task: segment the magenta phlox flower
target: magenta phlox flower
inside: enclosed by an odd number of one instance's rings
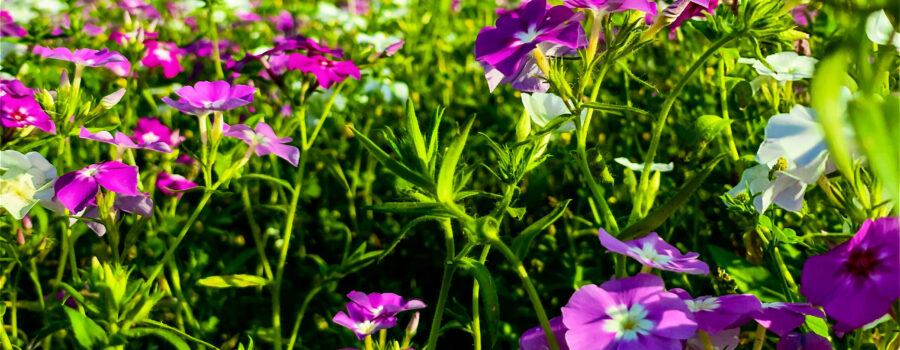
[[[566,6],[555,6],[548,8],[545,0],[532,0],[521,11],[517,11],[519,17],[505,16],[498,19],[495,27],[486,27],[481,30],[476,39],[475,52],[476,59],[485,63],[500,71],[504,76],[512,76],[517,72],[525,59],[540,43],[547,42],[563,45],[572,49],[576,49],[586,46],[587,42],[584,31],[579,21],[583,18],[583,14],[574,12]]]
[[[806,321],[806,315],[825,319],[825,314],[820,310],[807,303],[790,303],[775,302],[771,303],[762,303],[762,310],[752,317],[756,322],[782,337],[801,325]]]
[[[794,7],[791,11],[792,16],[795,22],[799,26],[804,27],[809,25],[811,20],[815,18],[818,14],[818,10],[814,11],[810,11],[806,4],[801,4]]]
[[[157,118],[146,117],[138,120],[137,124],[134,130],[134,139],[137,144],[147,144],[157,142],[163,142],[172,148],[177,147],[185,138],[181,136],[179,130],[172,130],[160,122]]]
[[[105,48],[101,50],[85,49],[78,49],[73,52],[69,48],[60,47],[52,49],[48,48],[40,52],[42,57],[72,62],[79,65],[94,67],[104,67],[108,64],[120,62],[127,62],[126,58],[118,52],[109,50]]]
[[[711,334],[716,334],[726,329],[740,327],[761,310],[761,303],[754,295],[746,294],[729,294],[716,297],[712,296],[704,296],[693,298],[684,290],[676,288],[669,291],[678,295],[687,305],[697,322],[699,329]]]
[[[153,40],[148,40],[144,43],[147,49],[147,55],[141,60],[142,64],[149,68],[158,67],[162,67],[165,78],[170,79],[174,77],[179,73],[183,71],[180,61],[183,51],[177,47],[174,43],[168,42],[160,42]]]
[[[269,154],[274,154],[279,157],[286,160],[295,167],[298,166],[300,152],[298,148],[287,144],[293,140],[289,137],[283,138],[279,138],[274,132],[269,125],[263,122],[259,122],[254,129],[244,124],[233,125],[225,129],[223,136],[238,138],[254,148],[255,155],[262,156]]]
[[[371,314],[373,318],[394,317],[397,313],[405,311],[425,308],[426,306],[423,302],[417,299],[406,300],[402,297],[393,293],[368,293],[353,291],[346,296],[352,301]]]
[[[162,141],[157,141],[147,142],[141,139],[136,140],[120,132],[113,134],[107,131],[98,131],[97,133],[93,133],[83,126],[82,126],[78,136],[83,139],[87,139],[110,144],[123,148],[139,149],[143,149],[166,153],[172,153],[173,151],[171,147],[166,143]]]
[[[116,161],[110,161],[90,165],[80,170],[67,173],[59,177],[54,185],[56,196],[64,207],[75,213],[82,211],[96,196],[101,186],[110,191],[125,195],[137,195],[141,193],[137,190],[138,176],[138,168]]]
[[[308,56],[321,55],[329,55],[338,58],[344,58],[343,50],[339,49],[333,49],[311,38],[300,35],[295,35],[293,36],[277,37],[274,39],[275,47],[271,50],[280,51],[289,51],[296,50],[305,51]]]
[[[660,16],[667,18],[667,20],[671,22],[670,26],[672,33],[686,20],[701,16],[705,13],[712,14],[717,6],[718,6],[719,0],[675,0],[660,13]]]
[[[56,134],[56,127],[54,122],[43,110],[39,103],[34,99],[34,91],[24,86],[20,80],[0,80],[0,124],[5,128],[21,128],[32,126],[51,134]]]
[[[274,24],[275,29],[281,32],[289,32],[293,31],[295,27],[295,23],[293,17],[290,12],[286,10],[282,10],[279,14],[271,17],[270,22]]]
[[[684,301],[675,294],[665,291],[663,280],[655,275],[641,273],[632,277],[607,281],[599,286],[591,284],[576,290],[562,310],[563,323],[568,329],[565,336],[567,345],[573,350],[616,349],[682,349],[681,341],[689,338],[697,331],[697,323]]]
[[[161,172],[157,175],[156,186],[161,192],[167,195],[174,195],[180,198],[183,195],[180,191],[184,191],[198,186],[199,185],[181,175],[171,174],[165,172]]]
[[[134,16],[138,16],[143,17],[149,19],[155,19],[160,18],[160,14],[156,8],[152,5],[142,0],[121,0],[117,2],[119,7],[126,11],[129,15]]]
[[[681,254],[679,250],[662,239],[655,233],[651,233],[641,238],[626,242],[620,241],[601,228],[598,233],[601,244],[610,251],[627,256],[639,261],[643,265],[658,269],[682,273],[695,274],[709,274],[709,268],[707,264],[697,259],[700,254],[692,252]]]
[[[162,97],[164,102],[186,114],[199,115],[204,115],[216,111],[225,111],[237,108],[253,102],[253,96],[257,89],[253,87],[245,85],[236,85],[232,86],[226,81],[201,81],[192,86],[185,86],[179,89],[176,93],[180,98],[177,102],[168,97]]]
[[[737,349],[740,342],[740,327],[727,329],[714,334],[709,334],[710,342],[714,350],[730,350]],[[685,341],[685,350],[706,350],[699,332],[692,337]]]
[[[602,13],[609,13],[622,12],[630,10],[637,10],[652,15],[657,15],[657,7],[654,2],[646,0],[564,0],[565,5],[574,8],[590,9]]]
[[[897,217],[887,217],[874,220],[866,220],[853,238],[833,248],[825,254],[815,255],[806,260],[802,271],[800,291],[811,304],[822,306],[828,316],[838,321],[842,329],[857,329],[880,318],[890,310],[892,304],[900,298],[900,224]]]
[[[351,302],[346,305],[347,312],[341,311],[333,317],[332,321],[353,331],[360,340],[380,330],[394,327],[398,320],[394,317],[374,318],[367,310],[358,304]]]
[[[548,342],[542,327],[539,325],[532,328],[523,333],[519,342],[520,346],[520,350],[546,350],[551,348]],[[558,316],[549,320],[551,330],[557,340],[560,350],[570,350],[565,340],[566,331],[568,330],[563,322],[562,316]]]
[[[15,23],[12,17],[8,11],[0,11],[0,37],[23,37],[28,35],[27,31],[19,25]]]
[[[791,333],[780,338],[776,348],[778,350],[832,350],[833,348],[829,340],[813,332],[803,334],[797,333]]]
[[[292,53],[289,57],[288,68],[298,70],[315,75],[320,86],[325,89],[329,88],[335,83],[343,81],[348,77],[352,77],[358,81],[360,78],[360,69],[351,61],[335,61],[322,56],[317,55],[310,57],[305,56],[299,53]]]

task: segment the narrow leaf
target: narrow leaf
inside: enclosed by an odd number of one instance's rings
[[[465,257],[457,261],[458,266],[464,271],[472,275],[477,281],[480,292],[480,296],[487,320],[488,332],[491,341],[492,347],[498,339],[500,323],[499,314],[500,314],[497,287],[488,269],[480,262],[471,258]]]
[[[454,187],[453,183],[455,176],[457,165],[465,145],[467,138],[475,119],[473,114],[467,122],[462,131],[448,148],[445,154],[438,174],[437,185],[437,196],[440,201],[444,203],[449,203],[453,201],[453,191]]]
[[[599,102],[587,102],[582,104],[583,107],[585,107],[597,110],[611,112],[630,112],[643,115],[648,115],[651,113],[638,108],[621,105],[612,104]]]
[[[518,236],[513,239],[511,248],[519,259],[524,259],[527,255],[529,249],[532,242],[539,234],[562,216],[571,200],[569,199],[560,203],[549,213],[524,229]]]
[[[434,192],[434,185],[432,180],[421,175],[413,171],[398,161],[392,158],[379,147],[374,142],[359,131],[350,126],[350,128],[359,139],[362,144],[382,165],[388,168],[391,172],[426,191]]]
[[[139,327],[120,331],[121,334],[129,338],[139,338],[153,335],[163,339],[172,345],[178,350],[190,350],[188,344],[175,333],[168,330],[156,328]]]
[[[232,275],[212,276],[204,278],[198,281],[198,284],[205,287],[216,288],[238,288],[251,287],[264,286],[268,284],[270,281],[260,276],[241,274]]]
[[[92,320],[85,315],[77,311],[67,307],[62,307],[68,317],[76,340],[81,346],[88,349],[99,348],[106,344],[108,340],[106,332]]]

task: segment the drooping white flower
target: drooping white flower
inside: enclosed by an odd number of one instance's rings
[[[25,154],[12,150],[0,151],[0,168],[6,172],[0,177],[0,206],[6,209],[17,219],[22,219],[39,201],[50,201],[54,194],[52,184],[56,177],[56,169],[36,151]]]
[[[771,69],[758,60],[754,59],[742,58],[739,59],[739,63],[752,64],[754,68],[761,77],[769,77],[774,79],[780,83],[805,79],[812,77],[818,60],[811,57],[798,55],[795,51],[786,51],[770,55],[765,58],[766,62],[774,69]]]
[[[866,33],[868,38],[873,42],[882,45],[894,45],[900,52],[900,32],[895,32],[893,26],[884,10],[879,10],[869,15],[866,22]]]
[[[563,115],[570,114],[570,112],[561,98],[553,94],[547,93],[536,92],[531,94],[521,93],[521,98],[526,111],[533,122],[543,128],[555,118]],[[575,130],[575,126],[574,122],[569,122],[556,129],[560,131],[570,131]],[[581,115],[582,121],[586,114],[586,110],[584,110]]]

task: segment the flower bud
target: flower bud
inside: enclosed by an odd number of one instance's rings
[[[409,322],[406,328],[406,333],[407,337],[411,337],[415,335],[417,331],[419,321],[420,317],[420,313],[419,312],[415,312]]]
[[[517,123],[516,128],[516,140],[519,142],[526,140],[531,133],[531,120],[529,115],[525,112],[524,112]]]
[[[488,216],[484,216],[477,219],[477,233],[479,238],[483,240],[490,241],[494,240],[499,239],[498,235],[499,229],[499,224],[496,219]]]
[[[59,86],[60,90],[69,88],[70,87],[70,83],[68,75],[66,70],[64,68],[60,76],[60,81]]]
[[[116,105],[121,100],[127,90],[123,88],[106,96],[101,99],[100,104],[104,109],[110,109]]]
[[[25,240],[23,232],[21,228],[20,228],[18,229],[17,230],[17,241],[20,246],[24,245],[25,244]]]

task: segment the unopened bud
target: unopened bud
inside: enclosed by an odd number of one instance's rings
[[[101,99],[100,104],[104,109],[110,109],[117,104],[121,100],[125,93],[127,89],[123,88],[106,96]]]
[[[22,223],[23,227],[27,230],[31,230],[33,228],[33,224],[29,214],[26,214],[22,219]]]
[[[744,204],[748,203],[750,200],[750,195],[746,192],[742,192],[733,197],[735,201],[739,203]]]
[[[777,35],[779,39],[786,41],[790,41],[792,42],[797,40],[806,39],[810,38],[809,34],[799,31],[792,29],[787,31],[781,32]]]
[[[20,246],[25,244],[25,240],[23,232],[21,228],[17,229],[17,241]]]
[[[64,68],[60,76],[60,80],[59,85],[60,89],[64,89],[69,88],[70,84],[69,78],[66,70]]]
[[[529,115],[525,111],[520,117],[517,123],[516,128],[516,140],[519,142],[526,140],[531,133],[531,120]]]
[[[420,313],[419,312],[415,312],[409,322],[406,328],[406,333],[408,337],[412,337],[416,334],[420,317]]]
[[[624,183],[627,187],[628,188],[630,193],[635,193],[636,191],[637,182],[636,177],[634,171],[629,168],[625,168],[624,173]]]

